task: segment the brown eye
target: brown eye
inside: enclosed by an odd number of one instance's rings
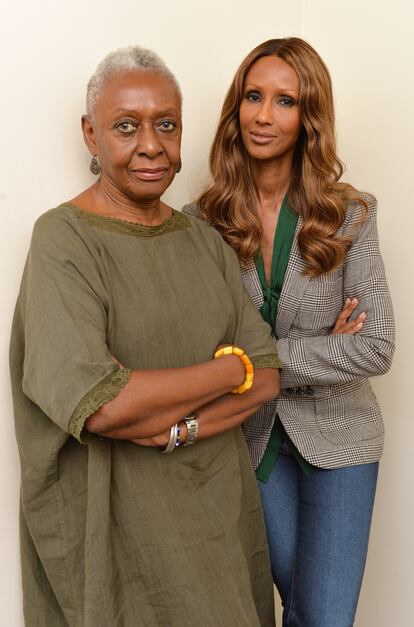
[[[251,91],[246,94],[245,97],[249,102],[251,102],[255,103],[260,102],[260,95],[259,93],[255,91]]]
[[[286,96],[282,96],[284,97],[280,97],[277,102],[283,106],[286,107],[292,107],[295,103],[294,99],[290,97]]]
[[[171,132],[175,130],[177,126],[175,122],[171,120],[162,120],[158,125],[158,129],[164,132]]]
[[[129,134],[135,131],[136,128],[135,125],[128,121],[124,121],[116,125],[116,127],[120,132],[125,134]]]

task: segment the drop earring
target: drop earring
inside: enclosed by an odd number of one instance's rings
[[[90,165],[90,170],[92,174],[96,175],[96,176],[100,174],[101,170],[101,169],[97,155],[94,155],[91,160]]]

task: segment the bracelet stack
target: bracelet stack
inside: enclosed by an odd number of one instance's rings
[[[161,453],[170,453],[176,449],[179,445],[188,446],[193,444],[196,442],[198,434],[198,421],[195,413],[193,413],[183,418],[183,420],[187,427],[187,436],[184,442],[180,442],[180,436],[181,428],[178,423],[172,426],[170,430],[170,434],[168,444],[164,448],[160,449]]]
[[[192,413],[184,418],[187,428],[187,436],[183,446],[188,446],[193,444],[196,442],[198,434],[198,421],[195,413]]]
[[[168,443],[162,450],[161,448],[161,453],[171,453],[176,447],[180,445],[179,437],[180,433],[180,429],[177,423],[171,427],[170,431],[170,435]]]
[[[239,386],[232,390],[232,393],[237,394],[241,394],[247,391],[252,387],[253,383],[253,365],[247,354],[241,348],[236,346],[230,345],[217,350],[214,355],[214,359],[221,357],[225,355],[229,355],[233,354],[239,357],[243,363],[245,368],[246,376],[245,381]]]

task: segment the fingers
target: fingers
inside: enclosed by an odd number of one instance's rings
[[[356,308],[358,304],[358,299],[354,298],[353,299],[347,298],[339,315],[337,319],[336,324],[340,323],[341,324],[346,322]]]
[[[125,428],[99,433],[99,436],[120,440],[128,440],[139,445],[149,447],[155,447],[166,446],[168,443],[170,434],[170,430],[160,434],[149,437],[138,437],[137,428]]]
[[[347,323],[343,328],[342,333],[352,334],[356,333],[361,330],[366,319],[366,313],[362,312],[357,318],[351,321],[347,322]]]
[[[354,298],[347,298],[341,311],[338,316],[332,331],[331,335],[342,334],[355,334],[361,330],[366,319],[366,313],[362,312],[355,318],[352,320],[349,319],[352,314],[358,306],[358,299]]]
[[[347,298],[340,313],[339,314],[336,321],[331,334],[335,334],[342,333],[344,327],[347,323],[349,318],[357,306],[358,304],[358,299],[354,298],[353,299]]]

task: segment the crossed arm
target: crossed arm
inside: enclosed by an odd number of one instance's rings
[[[347,325],[346,312],[343,319],[338,319],[330,334],[326,334],[326,327],[321,335],[301,333],[301,329],[291,337],[279,339],[277,343],[277,349],[284,366],[281,385],[285,388],[300,386],[335,385],[386,373],[391,366],[394,349],[394,322],[392,306],[379,247],[376,220],[376,201],[367,195],[368,213],[361,224],[361,209],[357,207],[348,211],[345,234],[353,238],[352,245],[347,254],[343,269],[342,286],[344,297],[357,297],[358,301],[347,299],[348,305],[355,302],[361,312],[355,321],[354,332]]]
[[[170,427],[192,411],[197,411],[199,426],[198,440],[208,438],[238,426],[261,406],[265,401],[273,399],[279,393],[279,373],[277,369],[267,368],[255,370],[253,388],[241,395],[231,394],[231,390],[241,384],[245,377],[244,365],[236,355],[228,355],[221,358],[190,367],[156,370],[132,371],[130,380],[114,399],[106,403],[86,421],[85,427],[88,431],[110,438],[129,440],[141,445],[152,446],[160,446],[166,444]]]
[[[106,403],[86,421],[85,428],[92,433],[111,438],[128,440],[144,446],[161,446],[167,444],[170,427],[192,411],[196,410],[199,422],[198,439],[205,439],[231,429],[241,424],[266,401],[274,399],[279,392],[279,371],[268,368],[255,370],[254,385],[247,393],[240,395],[231,394],[232,389],[243,382],[245,374],[243,365],[239,358],[234,355],[230,355],[191,367],[145,371],[132,371],[129,382],[114,399]],[[351,321],[350,317],[358,304],[358,299],[347,299],[332,330],[332,334],[354,334],[361,330],[366,317],[364,312]],[[183,425],[185,439],[185,426]]]

